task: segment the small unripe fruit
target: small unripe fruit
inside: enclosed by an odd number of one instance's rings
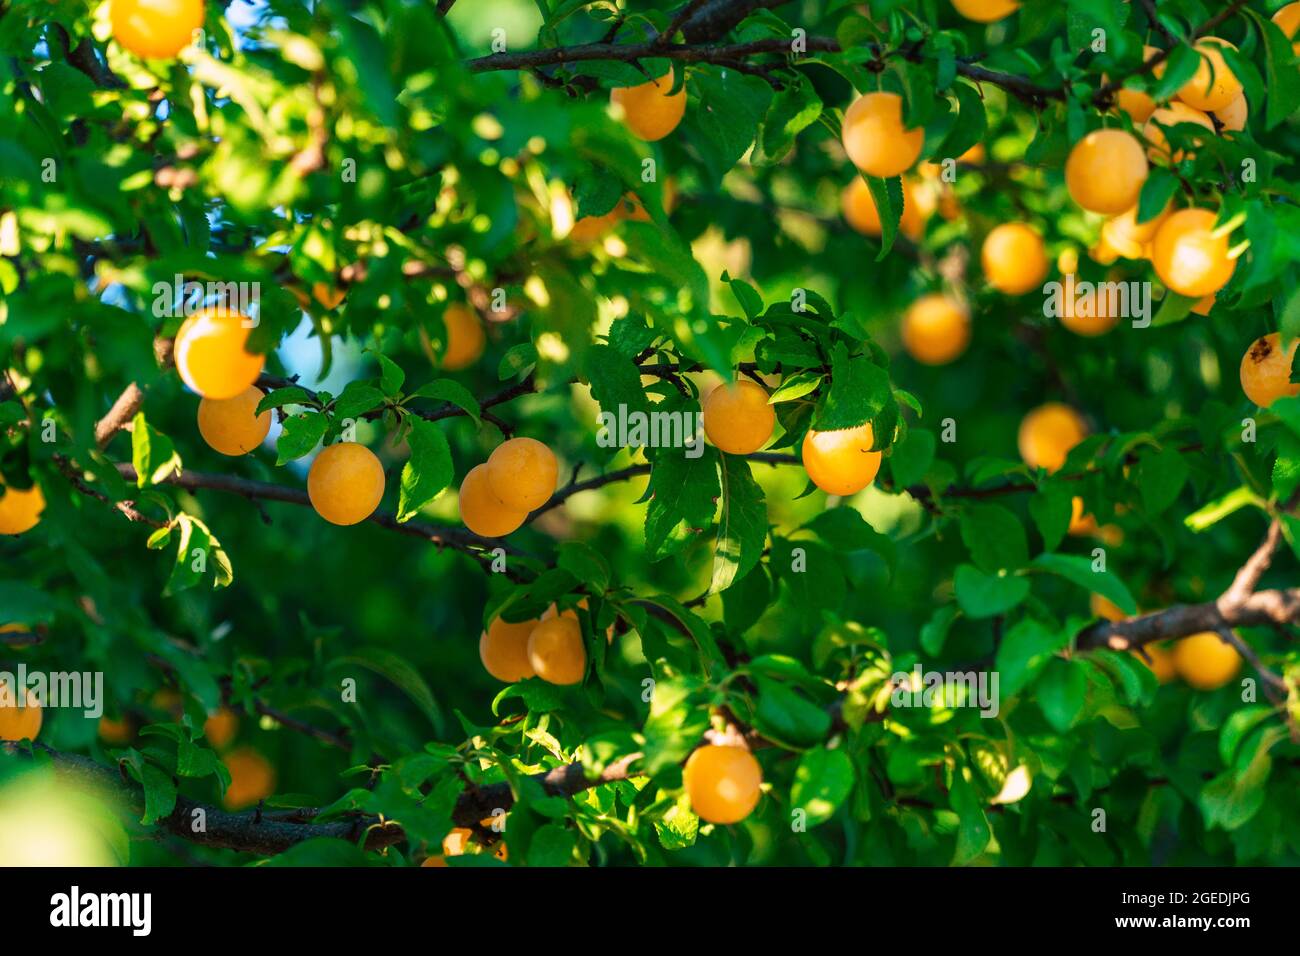
[[[1196,42],[1195,49],[1202,56],[1196,73],[1178,92],[1179,99],[1190,107],[1206,112],[1218,111],[1229,104],[1242,92],[1242,84],[1228,66],[1222,52],[1222,48],[1237,49],[1234,45],[1216,37],[1206,37]]]
[[[563,614],[540,622],[531,632],[527,646],[529,661],[537,676],[550,683],[560,685],[572,685],[580,683],[585,675],[587,659],[579,621]]]
[[[509,534],[522,525],[528,514],[527,510],[509,508],[494,495],[488,483],[486,464],[480,464],[471,469],[465,476],[459,491],[459,506],[461,518],[467,528],[477,535],[490,538],[499,537]]]
[[[805,435],[801,448],[802,462],[809,477],[817,487],[830,494],[844,496],[854,494],[868,486],[879,472],[882,456],[880,451],[872,451],[874,436],[870,422],[859,426],[840,430],[819,432],[809,429]]]
[[[675,77],[671,70],[666,75],[636,86],[611,89],[610,102],[621,107],[623,121],[634,134],[643,140],[651,142],[663,139],[677,127],[683,118],[687,103],[685,85],[675,94],[671,92]]]
[[[958,14],[971,21],[983,23],[990,23],[1003,19],[1017,11],[1020,5],[1019,0],[952,0],[952,5]]]
[[[1072,149],[1066,163],[1065,174],[1068,191],[1076,203],[1086,210],[1106,215],[1116,215],[1136,204],[1143,184],[1147,179],[1149,168],[1141,143],[1131,134],[1122,130],[1102,130],[1087,133]]]
[[[0,498],[0,535],[16,535],[25,533],[36,526],[45,507],[45,500],[40,486],[35,484],[30,489],[19,489],[8,486],[0,478],[0,491],[4,491]]]
[[[904,348],[915,360],[928,365],[942,365],[953,361],[965,351],[971,338],[970,316],[964,305],[942,294],[932,293],[919,298],[909,306],[903,317],[901,336]]]
[[[534,439],[521,437],[507,440],[495,448],[486,462],[486,477],[489,488],[495,497],[510,510],[530,512],[548,501],[554,493],[558,478],[558,465],[555,456],[545,444]]]
[[[230,774],[231,780],[222,801],[228,810],[238,810],[255,804],[274,793],[276,775],[273,767],[260,753],[250,748],[242,748],[225,755],[223,762]]]
[[[868,175],[883,178],[899,175],[911,167],[919,157],[924,141],[924,129],[906,129],[902,117],[902,99],[895,93],[877,92],[860,96],[846,111],[842,127],[843,145],[850,159],[860,170]]]
[[[693,810],[701,819],[714,824],[732,824],[742,821],[754,810],[761,796],[762,773],[759,763],[747,749],[737,746],[708,744],[700,747],[691,753],[684,767],[683,780]]]
[[[111,0],[109,15],[114,40],[126,50],[144,59],[171,59],[192,42],[194,33],[204,25],[204,5],[202,0]]]
[[[528,655],[528,641],[532,631],[539,622],[535,620],[513,623],[497,617],[480,636],[480,656],[485,669],[497,680],[510,683],[536,676]]]
[[[1021,422],[1018,434],[1018,446],[1021,457],[1029,465],[1035,468],[1042,467],[1051,472],[1057,471],[1064,463],[1070,451],[1087,437],[1088,429],[1080,414],[1063,403],[1048,402],[1030,411]]]
[[[378,458],[366,447],[354,442],[339,442],[323,449],[314,460],[308,474],[308,495],[314,509],[326,520],[337,525],[353,525],[365,520],[376,510],[384,494],[385,478],[383,468]]]
[[[711,392],[703,404],[703,427],[712,445],[729,454],[743,455],[758,451],[770,438],[775,426],[776,418],[774,409],[768,402],[768,393],[759,385],[749,380],[739,379],[732,383],[720,385]]]
[[[1254,342],[1243,357],[1240,368],[1240,379],[1243,390],[1248,398],[1258,406],[1267,408],[1279,398],[1300,395],[1300,385],[1291,382],[1294,359],[1300,339],[1292,339],[1286,349],[1282,350],[1280,334],[1275,332],[1264,336]]]
[[[1160,165],[1181,162],[1185,156],[1193,155],[1187,150],[1181,149],[1171,155],[1171,148],[1162,126],[1171,128],[1186,123],[1202,126],[1213,133],[1215,129],[1213,122],[1206,114],[1179,101],[1175,101],[1152,112],[1142,128],[1143,137],[1148,143],[1147,156],[1151,161]]]
[[[982,247],[981,260],[986,278],[993,287],[1007,295],[1020,295],[1041,286],[1050,266],[1043,241],[1037,230],[1025,223],[1013,222],[999,225],[988,234]]]
[[[217,400],[205,398],[200,401],[197,414],[197,423],[201,436],[210,447],[223,455],[236,456],[247,454],[259,446],[268,434],[272,423],[271,410],[256,414],[256,408],[265,396],[257,386],[251,386],[231,399]]]
[[[1230,257],[1230,240],[1227,234],[1215,235],[1216,215],[1211,211],[1193,208],[1176,211],[1162,223],[1152,243],[1151,261],[1158,276],[1167,287],[1178,294],[1198,299],[1217,292],[1227,284],[1235,271],[1236,259]]]
[[[29,688],[20,688],[12,678],[6,678],[4,683],[0,686],[0,741],[20,741],[25,739],[36,740],[42,725],[43,713],[36,694]],[[24,706],[18,706],[19,693],[23,694]]]
[[[223,308],[206,308],[190,316],[180,327],[174,342],[174,359],[178,372],[187,386],[203,397],[218,400],[230,399],[241,394],[256,382],[264,367],[265,356],[247,351],[247,343],[251,329],[250,321],[242,314]]]
[[[1201,632],[1175,642],[1172,654],[1175,668],[1179,676],[1189,685],[1200,690],[1213,690],[1225,685],[1237,675],[1241,666],[1241,656],[1233,646],[1224,641],[1217,632]]]

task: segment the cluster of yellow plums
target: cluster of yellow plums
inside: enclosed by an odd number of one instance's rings
[[[558,478],[558,463],[554,454],[544,443],[531,438],[520,437],[507,440],[495,448],[486,462],[469,469],[460,487],[459,505],[462,521],[471,531],[484,537],[500,537],[511,533],[523,524],[530,513],[545,504],[555,492]]]

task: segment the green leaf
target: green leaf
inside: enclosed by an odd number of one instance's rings
[[[952,775],[952,781],[949,791],[950,804],[959,821],[955,851],[952,864],[956,866],[964,866],[981,856],[989,844],[992,834],[984,809],[974,788],[965,778],[960,765]]]
[[[883,558],[892,571],[897,562],[897,548],[893,540],[877,531],[852,507],[843,505],[822,511],[804,526],[813,532],[834,550],[842,552],[869,550],[876,552]]]
[[[611,580],[611,570],[608,560],[595,548],[583,542],[570,541],[560,544],[557,557],[557,565],[571,574],[579,581],[585,584],[595,593],[602,593],[608,588]]]
[[[881,248],[876,258],[877,262],[883,260],[891,249],[897,236],[905,201],[901,178],[893,177],[887,180],[864,175],[864,179],[868,184],[881,224]]]
[[[919,637],[922,649],[927,653],[933,656],[938,656],[941,652],[952,624],[958,616],[959,610],[956,605],[948,604],[937,607],[926,624],[922,626]]]
[[[1181,454],[1172,448],[1167,447],[1160,450],[1144,449],[1139,456],[1136,468],[1136,477],[1146,509],[1153,515],[1161,514],[1176,501],[1189,477],[1190,471]]]
[[[161,482],[171,475],[181,471],[182,462],[172,442],[167,436],[153,428],[146,420],[145,414],[141,411],[134,415],[132,433],[132,461],[137,477],[137,486],[141,488]]]
[[[1068,645],[1071,635],[1066,629],[1054,633],[1033,619],[1025,618],[1018,622],[1005,634],[996,654],[996,669],[1000,676],[999,692],[1005,700],[1019,693],[1041,670],[1056,652]]]
[[[1135,614],[1137,610],[1136,602],[1122,580],[1110,570],[1094,571],[1092,560],[1081,556],[1052,554],[1041,554],[1033,560],[1032,566],[1067,579],[1089,592],[1100,594],[1114,603],[1127,614]]]
[[[269,410],[283,407],[287,405],[312,405],[313,401],[306,390],[297,386],[287,386],[273,390],[262,398],[255,411],[259,415]]]
[[[380,675],[404,692],[425,716],[438,734],[442,734],[443,720],[434,696],[424,679],[410,662],[400,655],[385,648],[373,647],[360,647],[351,654],[337,658],[332,663],[332,667],[341,668],[351,665],[364,667]]]
[[[1136,220],[1139,224],[1148,222],[1160,214],[1170,202],[1180,187],[1178,179],[1168,170],[1158,167],[1153,167],[1141,189]]]
[[[641,373],[630,357],[621,354],[609,345],[596,345],[591,348],[588,370],[592,397],[600,404],[602,412],[618,420],[634,412],[640,413],[648,416],[651,409],[641,382]]]
[[[831,718],[826,709],[809,700],[783,683],[758,675],[754,680],[757,687],[757,699],[754,715],[754,727],[768,739],[793,749],[803,749],[824,740],[831,727]]]
[[[538,356],[535,346],[530,341],[509,348],[501,360],[498,367],[498,378],[503,381],[510,378],[524,374],[538,362]]]
[[[963,510],[960,525],[962,538],[977,567],[990,574],[1003,570],[1017,570],[1028,561],[1028,544],[1023,528],[1013,513],[997,504],[968,504]]]
[[[335,401],[332,411],[338,420],[357,419],[369,412],[383,405],[385,401],[385,394],[380,389],[360,381],[354,381],[348,383]]]
[[[852,790],[854,779],[853,762],[842,749],[829,750],[824,747],[816,747],[803,754],[796,769],[790,797],[792,809],[805,811],[807,826],[814,827],[830,819]]]
[[[745,577],[757,563],[762,553],[768,532],[767,509],[762,489],[754,479],[748,462],[739,457],[723,454],[718,455],[722,495],[710,592],[726,591],[736,579]]]
[[[418,418],[411,418],[409,435],[410,457],[403,467],[400,479],[400,491],[397,518],[398,522],[406,522],[437,497],[454,479],[454,470],[450,450],[446,438],[436,423]]]
[[[889,374],[865,356],[850,357],[846,347],[840,343],[832,354],[832,384],[816,415],[813,426],[818,431],[840,430],[859,426],[872,420],[892,397]]]
[[[1266,51],[1265,69],[1268,93],[1265,121],[1266,130],[1272,130],[1289,117],[1300,105],[1300,74],[1297,70],[1292,42],[1275,23],[1248,7],[1243,11],[1254,19]]]
[[[647,551],[652,560],[659,560],[695,539],[711,526],[721,491],[718,475],[717,453],[707,446],[700,458],[689,458],[678,449],[660,449],[653,460],[650,486],[654,494],[646,508],[645,530]]]
[[[769,404],[775,404],[792,401],[802,397],[816,390],[824,380],[822,373],[804,370],[786,377],[779,387],[773,391],[769,398]]]
[[[1078,660],[1065,660],[1054,658],[1048,661],[1044,670],[1034,686],[1034,698],[1050,725],[1060,733],[1065,733],[1082,718],[1087,697],[1088,681],[1085,669],[1088,665]]]
[[[407,401],[417,398],[423,398],[447,402],[465,411],[477,424],[481,424],[481,411],[479,403],[472,393],[463,385],[451,379],[437,379],[422,386],[407,397]]]
[[[687,807],[679,803],[671,807],[660,820],[655,822],[656,833],[663,848],[671,851],[693,846],[697,840],[700,822],[698,817]]]
[[[569,865],[572,861],[577,847],[577,838],[574,832],[559,824],[549,823],[538,828],[533,834],[528,846],[528,865],[534,867],[560,867]]]
[[[1025,577],[989,575],[970,565],[962,564],[957,567],[954,576],[954,584],[958,603],[964,613],[973,618],[985,618],[1004,613],[1018,605],[1030,594],[1030,583]]]
[[[1073,496],[1071,491],[1056,483],[1046,483],[1039,490],[1029,501],[1028,506],[1031,515],[1043,539],[1045,551],[1053,551],[1058,547],[1068,531],[1073,511]]]
[[[310,412],[300,415],[291,416],[284,419],[282,431],[277,443],[277,466],[282,466],[288,462],[303,457],[309,453],[322,441],[328,426],[328,416],[317,412]]]

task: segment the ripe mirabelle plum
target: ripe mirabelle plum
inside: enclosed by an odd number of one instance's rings
[[[919,156],[924,142],[923,128],[909,129],[903,125],[901,96],[887,92],[875,92],[863,95],[853,102],[845,114],[842,126],[843,145],[850,159],[860,170],[868,175],[884,178],[900,175],[913,165]]]
[[[1244,130],[1249,116],[1249,107],[1244,92],[1229,104],[1216,111],[1214,115],[1222,125],[1225,132],[1236,132]]]
[[[468,367],[478,360],[485,348],[486,338],[482,324],[472,309],[461,303],[449,304],[443,314],[446,346],[440,359],[434,354],[431,341],[424,329],[419,332],[426,352],[435,366],[447,371],[458,371]]]
[[[1111,297],[1098,289],[1094,290],[1094,294],[1080,299],[1077,277],[1067,275],[1062,278],[1061,308],[1059,318],[1062,325],[1073,333],[1087,337],[1100,336],[1112,330],[1119,322],[1119,310],[1111,308]]]
[[[955,360],[967,349],[971,336],[970,314],[963,304],[941,293],[931,293],[922,296],[912,303],[904,314],[901,331],[901,337],[905,349],[915,360],[928,365],[943,365]]]
[[[487,460],[485,474],[489,488],[495,497],[510,510],[530,512],[548,501],[555,491],[558,477],[558,464],[554,454],[545,444],[532,438],[520,437],[507,440],[496,447]]]
[[[610,102],[622,108],[622,120],[634,134],[643,140],[650,142],[661,140],[672,132],[682,120],[687,104],[685,84],[674,94],[672,90],[675,78],[671,70],[663,76],[635,86],[610,89]]]
[[[255,804],[274,793],[276,777],[275,770],[262,754],[250,748],[241,748],[227,754],[222,760],[230,774],[231,780],[223,798],[224,806],[230,810],[238,810]]]
[[[495,679],[510,683],[536,676],[528,655],[528,641],[532,631],[539,621],[535,619],[518,623],[506,622],[502,617],[496,617],[488,629],[482,632],[480,640],[480,657],[485,668]]]
[[[1136,127],[1147,120],[1156,107],[1156,103],[1149,94],[1139,90],[1124,88],[1117,90],[1116,101],[1119,108],[1128,114]],[[1161,52],[1157,47],[1149,46],[1144,46],[1143,55],[1143,62],[1149,61]],[[1163,72],[1163,64],[1159,64],[1153,71],[1158,78]]]
[[[271,410],[256,415],[256,408],[266,394],[255,386],[249,386],[246,390],[232,398],[219,400],[204,398],[200,401],[197,414],[197,423],[201,435],[209,446],[223,455],[238,456],[246,454],[258,447],[268,434],[272,423]]]
[[[537,676],[550,683],[560,685],[571,685],[581,683],[586,671],[587,657],[583,641],[580,621],[562,614],[542,621],[533,630],[528,639],[527,648],[530,663]]]
[[[1078,412],[1064,403],[1048,402],[1030,411],[1021,422],[1018,434],[1018,446],[1021,457],[1030,466],[1036,468],[1041,467],[1051,472],[1057,471],[1064,463],[1070,451],[1086,437],[1088,432],[1086,424]]]
[[[0,478],[0,489],[3,493],[0,497],[0,535],[16,535],[25,533],[36,526],[45,507],[45,500],[39,484],[34,484],[28,489],[19,489],[8,486]]]
[[[1067,533],[1074,536],[1089,536],[1098,532],[1098,526],[1095,517],[1087,511],[1083,498],[1075,495],[1072,499],[1072,512],[1070,522],[1067,529]]]
[[[1160,684],[1168,684],[1177,674],[1174,653],[1161,645],[1155,643],[1144,645],[1144,649],[1149,660],[1145,659],[1137,649],[1133,651],[1134,655],[1153,672]]]
[[[1300,2],[1293,2],[1284,6],[1274,13],[1272,20],[1282,31],[1286,36],[1294,41],[1300,28]],[[1293,42],[1293,52],[1300,55],[1300,42]]]
[[[204,25],[204,0],[112,0],[109,13],[113,38],[125,49],[145,59],[166,59],[175,57],[183,48],[192,42],[194,32]]]
[[[1178,294],[1198,299],[1219,291],[1232,278],[1237,262],[1230,254],[1230,237],[1225,234],[1215,235],[1216,214],[1208,210],[1189,208],[1171,214],[1161,225],[1152,242],[1151,261],[1158,276],[1167,287]]]
[[[1243,357],[1240,368],[1240,379],[1243,390],[1248,398],[1257,405],[1266,408],[1279,398],[1300,395],[1300,384],[1291,382],[1294,358],[1300,343],[1300,339],[1293,339],[1284,352],[1281,346],[1281,335],[1275,332],[1261,337],[1254,342]]]
[[[841,193],[842,212],[849,225],[857,231],[867,236],[878,237],[882,234],[882,226],[870,188],[860,176],[855,176]],[[927,193],[922,192],[907,176],[902,179],[903,207],[898,228],[903,234],[914,241],[918,241],[923,234],[926,222],[933,210],[933,201],[926,203]]]
[[[555,617],[558,613],[577,622],[578,618],[575,608],[568,608],[559,613],[556,603],[552,602],[549,606],[540,616],[540,621],[545,621]],[[616,623],[611,623],[606,630],[607,643],[612,645],[616,632]],[[589,609],[588,600],[585,596],[577,604],[576,608]]]
[[[489,538],[501,537],[512,532],[522,525],[529,513],[525,510],[509,508],[494,495],[488,481],[486,464],[479,464],[466,473],[459,491],[459,508],[462,521],[474,534]]]
[[[969,20],[982,23],[989,23],[997,21],[1009,16],[1018,10],[1020,6],[1020,0],[952,0],[952,4],[957,13]]]
[[[1172,200],[1164,210],[1148,221],[1139,223],[1137,219],[1138,208],[1136,205],[1118,215],[1107,220],[1102,226],[1102,237],[1108,246],[1127,259],[1140,259],[1146,257],[1147,247],[1164,221],[1172,213]]]
[[[222,750],[232,742],[238,733],[239,723],[237,716],[230,708],[222,706],[213,714],[205,719],[203,730],[206,737],[215,749]]]
[[[999,225],[989,232],[982,247],[981,258],[985,276],[992,286],[1007,295],[1021,295],[1041,285],[1048,272],[1049,264],[1043,240],[1037,230],[1024,223],[1012,222]]]
[[[762,774],[760,765],[748,749],[738,746],[709,744],[697,748],[686,761],[683,773],[684,784],[693,810],[701,819],[714,824],[733,824],[745,819],[755,808],[761,795]]]
[[[1178,674],[1186,683],[1199,690],[1214,690],[1227,684],[1239,672],[1241,665],[1241,656],[1235,647],[1223,640],[1217,632],[1208,631],[1192,635],[1175,642],[1172,654],[1174,666]]]
[[[16,681],[7,678],[0,682],[0,741],[20,741],[25,739],[36,740],[42,725],[43,713],[36,694],[29,688],[22,688],[24,706],[18,706],[19,696],[19,688]]]
[[[1200,62],[1196,74],[1178,91],[1178,98],[1190,107],[1206,112],[1213,112],[1228,106],[1242,91],[1242,84],[1228,66],[1222,52],[1222,48],[1237,49],[1234,45],[1216,37],[1206,37],[1196,42],[1195,49],[1200,55]]]
[[[240,313],[221,307],[208,307],[192,315],[182,324],[175,338],[174,349],[175,364],[182,379],[189,388],[203,397],[218,400],[234,398],[253,386],[263,369],[265,361],[264,355],[249,352],[246,347],[251,330],[251,322]]]
[[[768,402],[768,394],[763,387],[748,379],[737,379],[734,383],[720,385],[711,392],[703,403],[703,427],[712,445],[729,454],[744,455],[757,451],[770,439],[776,423],[775,409]]]
[[[874,435],[870,422],[858,426],[840,430],[818,432],[811,429],[806,432],[801,448],[802,462],[809,477],[817,487],[830,494],[844,496],[858,493],[873,481],[880,468],[882,457],[881,452],[871,450],[874,443]]]
[[[353,525],[365,520],[376,510],[384,494],[385,478],[382,465],[376,455],[364,446],[354,442],[339,442],[323,449],[312,463],[308,476],[307,488],[312,507],[326,520],[337,525]]]
[[[1148,163],[1141,144],[1133,135],[1123,130],[1103,129],[1088,133],[1073,147],[1066,162],[1065,175],[1068,191],[1076,203],[1086,210],[1106,215],[1116,215],[1135,205],[1149,172]]]
[[[1179,101],[1175,101],[1165,106],[1154,110],[1142,127],[1142,135],[1148,144],[1147,155],[1150,161],[1162,165],[1180,162],[1184,157],[1194,155],[1187,150],[1180,149],[1171,156],[1171,148],[1162,126],[1171,127],[1186,123],[1196,124],[1214,132],[1215,128],[1212,120],[1205,113]]]

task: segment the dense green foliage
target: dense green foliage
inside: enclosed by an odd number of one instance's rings
[[[1220,864],[1300,861],[1297,616],[1237,630],[1277,682],[1250,666],[1216,691],[1159,683],[1138,654],[1094,638],[1098,594],[1127,614],[1216,600],[1277,519],[1283,541],[1260,588],[1293,585],[1300,556],[1300,399],[1261,410],[1243,395],[1236,370],[1251,341],[1269,332],[1298,335],[1300,68],[1267,0],[1223,5],[1190,0],[1034,2],[992,26],[962,20],[947,0],[697,4],[665,56],[503,64],[473,58],[587,44],[646,45],[675,18],[676,3],[462,0],[443,14],[428,0],[285,0],[207,7],[205,37],[174,60],[140,60],[111,40],[107,4],[0,0],[0,369],[0,473],[10,489],[39,484],[47,506],[36,529],[0,540],[0,621],[35,639],[0,644],[0,670],[102,671],[107,717],[130,724],[129,737],[109,743],[77,709],[47,708],[39,743],[122,767],[146,799],[116,816],[121,863],[245,862],[260,856],[189,844],[179,825],[161,843],[139,838],[173,817],[178,797],[217,806],[229,776],[221,756],[257,750],[277,772],[269,807],[327,807],[314,822],[395,820],[405,836],[367,844],[364,826],[286,849],[282,862],[416,864],[437,850],[474,788],[507,780],[515,788],[504,833],[482,825],[464,862],[488,864],[503,837],[509,865]],[[1252,115],[1240,134],[1205,136],[1173,171],[1153,167],[1142,194],[1142,220],[1170,199],[1214,210],[1246,249],[1208,316],[1157,284],[1152,324],[1081,338],[1044,314],[1042,295],[1002,296],[980,274],[980,245],[993,225],[1023,219],[1040,229],[1051,259],[1074,249],[1080,279],[1155,280],[1145,259],[1091,260],[1103,220],[1072,202],[1062,173],[1070,147],[1092,128],[1133,129],[1105,78],[1167,98],[1192,76],[1199,59],[1185,40],[1223,11],[1211,32],[1226,39]],[[239,459],[211,451],[195,428],[197,400],[170,365],[176,279],[257,285],[257,348],[278,422],[267,445]],[[885,235],[867,239],[843,223],[839,194],[856,173],[839,143],[842,113],[859,92],[900,92],[908,125],[926,129],[922,160],[941,164],[982,143],[987,158],[920,181],[945,205],[914,236],[898,234],[902,180],[871,180]],[[600,411],[697,411],[702,390],[744,368],[775,393],[777,436],[760,457],[603,447]],[[502,439],[503,430],[544,441],[560,459],[560,486],[608,475],[546,509],[498,547],[463,530],[455,489]],[[478,635],[497,613],[521,621],[587,599],[580,616],[591,666],[581,686],[495,682],[478,659]],[[303,489],[312,449],[343,434],[374,449],[388,473],[381,520],[341,528],[266,488]],[[764,768],[765,795],[742,824],[702,825],[682,791],[681,764],[707,733],[743,735]],[[886,458],[874,486],[842,501],[813,488],[798,460],[803,433],[869,423]],[[942,290],[970,304],[972,344],[950,365],[921,365],[900,346],[900,315],[922,293]],[[607,90],[663,74],[672,58],[689,100],[682,125],[657,143],[639,141],[610,110]],[[1049,400],[1077,407],[1092,432],[1053,474],[1020,461],[1016,431],[1026,411]],[[914,668],[998,674],[997,717],[952,700],[892,706],[890,676]],[[486,352],[464,371],[438,371],[447,303],[468,301],[485,321]],[[637,776],[557,796],[526,775],[577,762],[593,776],[633,753]],[[646,209],[587,242],[569,236],[574,220],[608,214],[631,192]],[[144,392],[125,429],[97,444],[96,427],[133,382]],[[239,716],[235,739],[213,741],[202,726],[226,706]],[[1093,533],[1067,534],[1076,495],[1095,518]],[[1144,42],[1170,52],[1159,80],[1142,68]],[[5,780],[30,771],[31,760],[1,760]]]

